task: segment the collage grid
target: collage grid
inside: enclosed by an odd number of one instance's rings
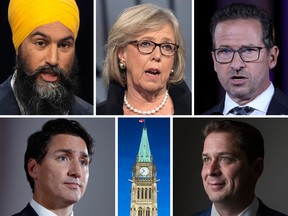
[[[202,130],[207,123],[213,120],[233,120],[248,123],[259,129],[263,136],[265,147],[265,169],[257,184],[255,193],[266,204],[288,215],[286,196],[288,192],[288,174],[286,170],[288,148],[286,144],[288,119],[282,115],[240,117],[236,116],[224,117],[218,113],[211,115],[201,115],[206,111],[221,100],[225,94],[214,71],[211,55],[212,44],[208,26],[212,15],[216,9],[237,0],[215,0],[204,7],[197,1],[154,0],[140,1],[124,0],[117,4],[112,0],[77,1],[80,12],[80,25],[79,36],[76,42],[76,51],[80,68],[80,87],[78,96],[94,106],[92,115],[76,115],[63,117],[63,115],[12,115],[0,114],[1,141],[3,148],[0,166],[0,171],[4,174],[0,181],[3,186],[3,190],[0,194],[0,215],[11,215],[21,211],[31,200],[33,195],[25,174],[24,165],[24,156],[29,135],[41,129],[44,123],[52,119],[64,118],[78,121],[91,135],[95,144],[95,152],[89,168],[90,174],[87,189],[80,201],[73,208],[74,215],[106,215],[125,216],[130,215],[132,186],[135,182],[138,156],[142,153],[140,149],[144,132],[147,128],[148,144],[153,160],[156,166],[155,179],[157,183],[157,214],[137,215],[132,216],[159,216],[192,215],[211,206],[211,202],[205,192],[201,178],[203,141]],[[105,45],[111,27],[122,10],[130,6],[143,3],[152,3],[172,9],[183,28],[186,50],[187,63],[185,73],[185,80],[192,94],[192,115],[133,115],[129,116],[113,115],[96,115],[96,104],[104,101],[107,96],[107,90],[100,75],[105,57]],[[288,95],[288,89],[286,81],[288,77],[284,71],[288,71],[285,57],[287,45],[287,24],[279,21],[287,16],[284,9],[288,9],[288,4],[283,0],[276,3],[269,0],[247,0],[246,2],[259,4],[269,10],[273,14],[273,18],[280,24],[276,24],[276,42],[281,48],[276,69],[271,71],[271,81]],[[8,13],[1,10],[0,24],[5,30],[0,42],[3,47],[0,51],[0,57],[3,67],[0,74],[1,83],[13,74],[15,65],[15,51],[12,41],[12,35],[7,18]],[[9,0],[5,0],[0,4],[0,8],[8,8]],[[0,101],[2,95],[0,86]]]

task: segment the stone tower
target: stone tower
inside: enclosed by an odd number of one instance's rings
[[[142,130],[142,135],[139,149],[138,154],[136,157],[136,161],[132,169],[131,191],[130,216],[158,216],[157,192],[157,173],[156,166],[153,162],[153,158],[151,154],[150,149],[148,137],[147,128],[144,122],[144,126]]]

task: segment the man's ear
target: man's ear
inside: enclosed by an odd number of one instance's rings
[[[279,53],[279,50],[277,46],[275,46],[271,48],[270,53],[269,64],[269,68],[272,69],[276,66]]]
[[[39,179],[38,178],[38,171],[39,171],[38,169],[39,165],[35,159],[31,158],[30,158],[27,164],[27,167],[29,175],[35,180]]]
[[[264,167],[264,162],[263,158],[260,158],[260,157],[256,159],[255,164],[254,171],[256,179],[258,179],[261,175],[263,171]]]

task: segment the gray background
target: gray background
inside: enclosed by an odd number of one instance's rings
[[[173,177],[173,209],[174,215],[178,215],[187,216],[191,214],[205,209],[212,206],[203,188],[201,177],[201,170],[202,166],[201,155],[203,147],[202,130],[205,124],[213,118],[200,118],[180,119],[174,118],[173,125]],[[288,119],[284,118],[251,118],[247,119],[241,118],[234,118],[235,120],[244,121],[257,127],[261,132],[264,138],[265,152],[264,167],[264,171],[258,182],[256,189],[256,195],[267,205],[272,208],[282,212],[288,214],[287,196],[288,192],[288,171],[287,167],[288,163],[288,144],[287,146],[288,135],[287,131]]]
[[[192,5],[191,0],[182,0],[178,1],[174,0],[123,0],[119,1],[111,0],[96,0],[96,65],[98,72],[102,72],[103,63],[105,56],[105,52],[104,45],[108,37],[108,33],[110,29],[115,21],[118,15],[126,8],[135,5],[143,3],[153,3],[173,10],[180,23],[184,38],[184,42],[186,51],[186,76],[185,80],[190,89],[192,80],[191,75],[191,51],[192,41],[191,37],[192,27],[192,15],[191,11],[192,9]],[[102,79],[97,75],[96,84],[96,99],[97,103],[102,101],[106,99],[106,88],[103,84]]]
[[[86,192],[80,201],[74,205],[74,215],[77,216],[83,215],[87,216],[104,215],[115,215],[115,122],[114,118],[73,118],[86,128],[95,141],[95,151],[92,162],[90,165],[90,176]],[[0,162],[0,168],[1,174],[0,183],[1,187],[0,198],[0,215],[11,215],[22,210],[32,198],[32,193],[24,171],[24,154],[26,150],[28,136],[41,128],[44,123],[50,119],[44,118],[18,118],[10,119],[6,118],[0,120],[1,153]]]

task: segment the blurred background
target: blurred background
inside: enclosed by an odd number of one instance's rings
[[[24,155],[26,150],[28,137],[33,133],[41,129],[44,123],[51,119],[49,118],[0,118],[0,125],[1,146],[0,169],[2,176],[0,179],[0,183],[2,187],[0,195],[0,216],[11,215],[21,211],[32,199],[32,191],[25,174],[24,165]],[[95,151],[89,169],[89,179],[87,188],[81,200],[74,205],[74,215],[84,216],[107,215],[114,215],[115,211],[115,122],[114,118],[70,118],[79,122],[91,135],[95,142]]]
[[[200,115],[218,103],[224,95],[224,91],[218,80],[216,73],[214,71],[211,53],[212,46],[211,37],[209,30],[209,26],[210,20],[215,10],[229,3],[235,2],[239,2],[239,0],[214,0],[204,5],[199,1],[194,1],[194,47],[194,114]],[[271,78],[275,85],[288,94],[288,87],[287,83],[288,79],[288,63],[287,59],[288,53],[288,26],[287,22],[288,18],[288,0],[282,0],[274,1],[270,0],[244,0],[244,2],[254,3],[266,9],[274,19],[276,39],[276,44],[279,48],[280,52],[277,65],[271,72]]]
[[[116,20],[117,16],[126,8],[135,5],[146,3],[153,3],[160,6],[171,9],[179,20],[184,37],[184,42],[186,50],[186,75],[185,81],[191,90],[191,46],[192,42],[191,38],[192,26],[191,15],[192,5],[191,0],[180,0],[182,1],[171,0],[123,0],[115,2],[115,0],[96,0],[96,65],[97,69],[96,88],[96,99],[97,103],[102,101],[106,99],[107,93],[107,89],[103,82],[102,83],[101,75],[103,64],[105,57],[105,50],[104,46],[107,41],[109,32],[110,29]]]
[[[76,1],[80,11],[80,27],[77,38],[76,43],[76,54],[78,59],[79,71],[80,86],[79,91],[79,97],[85,100],[91,104],[93,104],[94,93],[93,90],[93,77],[95,73],[93,70],[93,60],[94,62],[93,52],[93,0],[87,0],[83,1]],[[0,0],[0,6],[1,10],[0,17],[1,39],[0,37],[0,63],[1,67],[0,72],[0,83],[4,82],[9,76],[13,74],[14,70],[15,62],[15,51],[12,40],[12,35],[8,20],[8,10],[9,0]]]

